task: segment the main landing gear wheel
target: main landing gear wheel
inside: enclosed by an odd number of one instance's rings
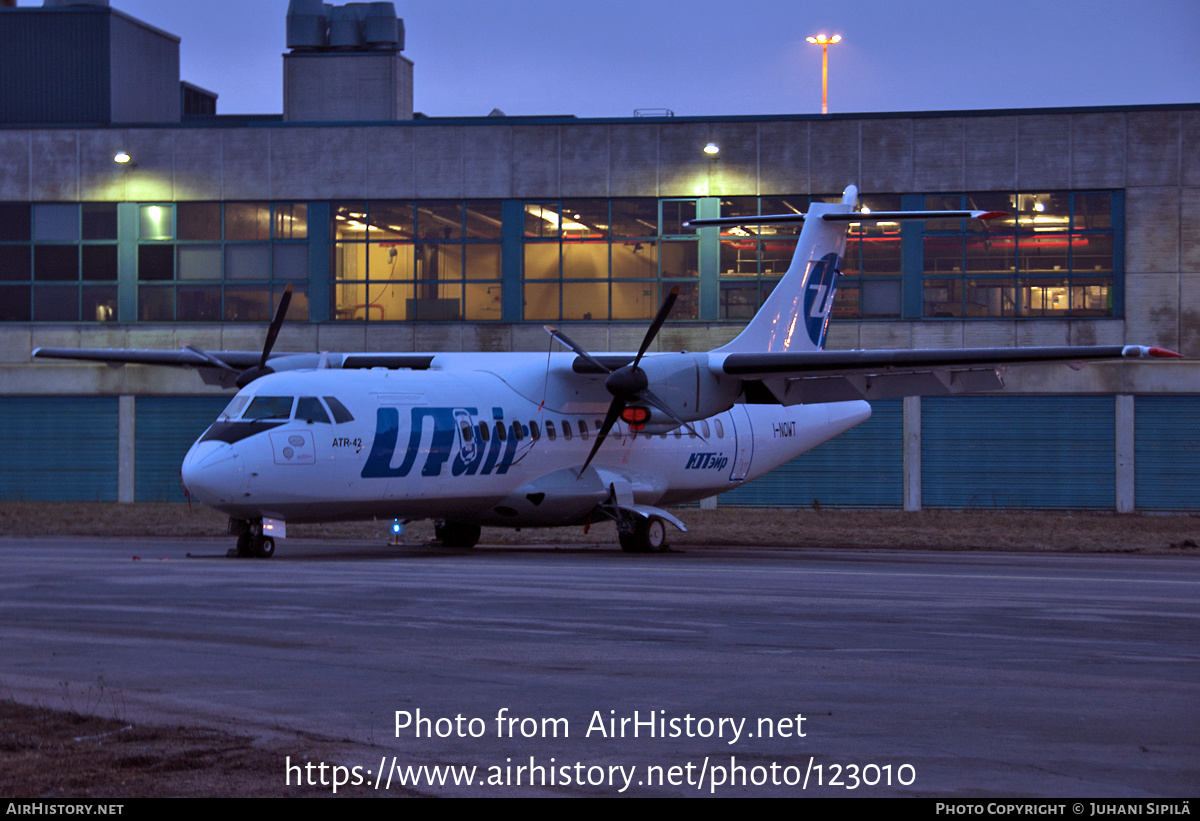
[[[256,545],[255,556],[262,558],[270,558],[274,555],[275,549],[275,540],[271,537],[261,537]]]
[[[645,519],[640,518],[634,522],[632,533],[619,533],[620,545],[625,552],[638,553],[661,552],[666,549],[666,530],[664,521],[656,516]]]
[[[435,523],[435,536],[444,547],[463,548],[472,548],[478,543],[481,533],[480,525],[471,523],[444,521],[440,520]]]

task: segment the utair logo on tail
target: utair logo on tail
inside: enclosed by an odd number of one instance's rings
[[[824,344],[850,223],[936,219],[988,219],[999,215],[979,211],[857,212],[857,190],[850,185],[839,203],[814,203],[806,214],[693,220],[701,231],[723,226],[803,223],[795,252],[786,274],[742,332],[732,342],[708,352],[650,352],[679,291],[668,294],[635,353],[594,355],[555,327],[546,329],[567,351],[551,354],[287,353],[272,350],[291,297],[290,285],[281,300],[261,351],[205,351],[189,345],[178,351],[37,349],[33,356],[194,367],[207,382],[241,388],[226,409],[189,450],[181,474],[192,498],[228,514],[238,556],[271,556],[288,523],[384,518],[436,520],[436,535],[445,546],[469,547],[479,539],[481,526],[524,527],[568,526],[612,519],[623,550],[639,552],[664,548],[668,527],[686,528],[667,508],[716,494],[750,481],[869,418],[869,399],[1000,389],[1000,365],[1179,356],[1167,350],[1130,345],[1046,348],[825,351]]]

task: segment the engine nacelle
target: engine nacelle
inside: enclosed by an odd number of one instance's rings
[[[649,390],[680,419],[691,422],[710,417],[732,408],[741,390],[741,380],[714,372],[708,367],[708,354],[679,353],[675,354],[663,354],[644,359],[641,368],[647,373]],[[650,418],[659,424],[665,424],[666,419],[660,419]],[[674,421],[667,430],[679,426]],[[664,432],[657,429],[653,432]]]

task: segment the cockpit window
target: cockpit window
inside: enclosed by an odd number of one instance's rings
[[[297,419],[311,423],[319,423],[330,424],[330,420],[324,408],[316,397],[300,397],[297,405],[296,416]]]
[[[326,396],[322,398],[328,406],[334,418],[334,423],[339,424],[354,421],[354,418],[348,410],[336,397]]]
[[[223,421],[237,418],[243,409],[250,400],[250,397],[239,395],[234,397],[217,419]]]
[[[242,418],[248,420],[281,419],[285,420],[290,418],[294,397],[257,396],[251,401]]]

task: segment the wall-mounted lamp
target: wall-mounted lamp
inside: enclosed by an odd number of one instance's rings
[[[132,159],[131,156],[128,152],[122,150],[117,152],[113,157],[113,161],[119,164],[130,164]]]
[[[711,156],[714,156],[718,154],[720,150],[719,146],[713,142],[709,142],[703,147],[703,152]]]

